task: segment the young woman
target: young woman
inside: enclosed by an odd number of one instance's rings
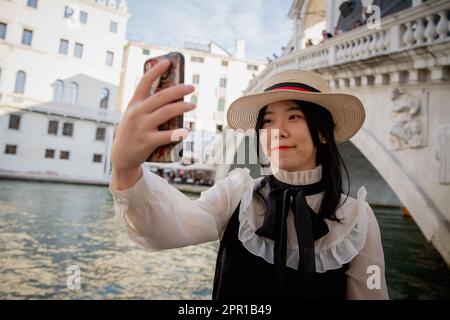
[[[262,86],[264,92],[240,97],[231,104],[227,112],[228,125],[233,129],[256,130],[258,152],[269,161],[270,173],[254,180],[246,168],[235,169],[195,200],[191,200],[156,174],[142,169],[142,164],[150,152],[160,145],[171,142],[171,134],[186,136],[187,131],[171,132],[158,131],[157,127],[168,119],[193,108],[189,103],[175,101],[192,92],[192,88],[184,85],[166,89],[147,99],[146,94],[152,83],[169,65],[160,63],[145,74],[136,91],[120,124],[111,153],[113,171],[110,187],[116,211],[132,240],[147,250],[161,250],[198,244],[220,239],[212,299],[388,299],[384,270],[384,259],[379,228],[371,208],[365,201],[365,188],[358,190],[358,200],[342,193],[341,158],[335,144],[347,140],[359,130],[364,120],[364,108],[359,100],[351,95],[331,93],[327,81],[315,73],[295,70],[282,72],[271,76]]]

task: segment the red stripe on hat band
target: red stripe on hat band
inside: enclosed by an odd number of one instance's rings
[[[292,90],[308,92],[319,92],[321,91],[313,87],[302,83],[292,82],[284,82],[282,83],[278,83],[269,87],[264,90],[264,92],[275,90]]]
[[[280,87],[269,90],[269,91],[286,90],[291,90],[307,92],[312,92],[314,91],[310,90],[304,88],[292,87],[286,86],[288,87]]]

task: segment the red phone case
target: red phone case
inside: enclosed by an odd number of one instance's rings
[[[171,61],[171,65],[167,71],[154,82],[150,91],[149,95],[152,95],[163,89],[179,84],[184,83],[184,57],[181,53],[175,52],[167,53],[169,54],[148,59],[144,65],[144,73],[154,66],[159,60],[167,58]],[[175,142],[169,144],[163,145],[159,147],[147,158],[146,162],[173,162],[172,155],[173,148],[180,142]],[[184,127],[183,126],[183,114],[175,117],[162,124],[157,128],[160,130],[170,130]],[[182,148],[179,153],[179,157],[182,157]],[[178,100],[182,101],[183,99]]]

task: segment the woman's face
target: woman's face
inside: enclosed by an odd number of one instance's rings
[[[296,105],[293,101],[289,100],[272,103],[268,105],[264,116],[262,129],[259,134],[263,151],[273,165],[280,169],[290,171],[309,170],[316,167],[316,148],[313,143],[304,114]]]

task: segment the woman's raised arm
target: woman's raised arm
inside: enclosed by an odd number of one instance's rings
[[[153,82],[166,71],[170,64],[169,60],[160,62],[144,74],[120,122],[111,151],[112,174],[110,184],[110,190],[113,196],[115,211],[124,225],[131,239],[146,249],[153,250],[181,247],[218,239],[220,233],[243,193],[245,182],[244,176],[250,177],[247,171],[239,169],[203,193],[199,199],[191,200],[161,177],[146,170],[143,166],[144,161],[157,147],[187,137],[188,130],[184,128],[172,130],[158,130],[161,124],[178,115],[193,109],[194,105],[179,100],[194,90],[193,86],[179,85],[164,89],[149,97],[148,95]]]
[[[125,226],[130,239],[142,247],[151,251],[188,246],[210,241],[218,240],[233,212],[247,189],[251,178],[249,169],[236,169],[229,173],[227,177],[217,182],[210,188],[202,193],[198,199],[192,200],[159,176],[148,171],[142,165],[142,174],[138,181],[131,188],[124,190],[114,190],[110,185],[110,191],[113,195],[115,211],[121,222]]]

